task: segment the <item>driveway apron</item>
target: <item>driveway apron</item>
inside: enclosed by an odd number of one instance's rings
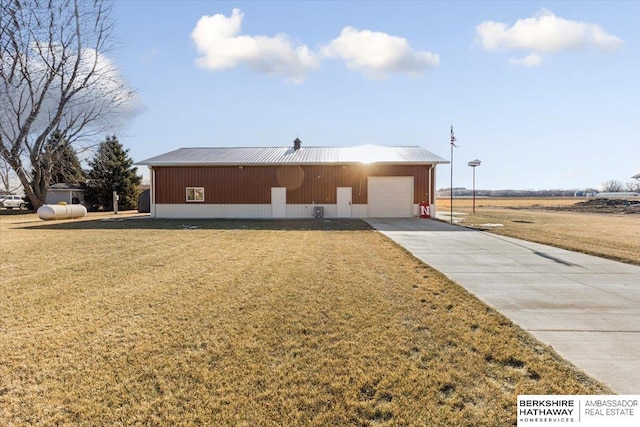
[[[427,219],[368,219],[369,224],[409,251],[419,259],[441,272],[546,344],[587,374],[607,385],[615,392],[622,394],[640,394],[640,267],[552,247],[465,228]]]

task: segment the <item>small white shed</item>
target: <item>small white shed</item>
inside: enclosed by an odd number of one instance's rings
[[[58,183],[49,187],[46,195],[45,204],[56,204],[60,202],[65,202],[68,204],[84,204],[84,199],[85,191],[79,185],[62,183]]]

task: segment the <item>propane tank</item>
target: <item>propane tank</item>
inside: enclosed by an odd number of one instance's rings
[[[77,204],[67,205],[65,202],[61,202],[55,205],[43,205],[37,210],[37,214],[40,219],[45,220],[70,219],[83,217],[86,216],[87,210],[83,205]]]

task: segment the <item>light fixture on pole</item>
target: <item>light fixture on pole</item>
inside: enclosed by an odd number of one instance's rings
[[[481,162],[480,160],[476,159],[475,160],[468,162],[468,166],[473,168],[473,185],[472,189],[473,205],[473,213],[475,216],[475,199],[476,195],[475,186],[475,170],[477,166],[480,166]]]
[[[451,125],[450,134],[450,146],[451,150],[450,159],[451,157],[450,164],[450,223],[453,224],[453,153],[453,148],[458,146],[454,144],[457,140],[454,134],[453,125]]]

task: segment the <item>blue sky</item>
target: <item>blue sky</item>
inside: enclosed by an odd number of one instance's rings
[[[245,2],[116,0],[113,13],[116,24],[116,43],[109,56],[121,70],[122,76],[137,92],[139,113],[117,134],[136,162],[181,147],[210,146],[287,146],[298,136],[305,146],[417,145],[450,159],[450,128],[453,124],[458,146],[454,152],[454,186],[471,188],[472,173],[466,162],[477,158],[483,161],[476,174],[477,189],[536,189],[597,187],[610,178],[628,183],[640,170],[640,1],[500,2],[470,1]],[[438,166],[438,187],[449,187],[449,165]]]

